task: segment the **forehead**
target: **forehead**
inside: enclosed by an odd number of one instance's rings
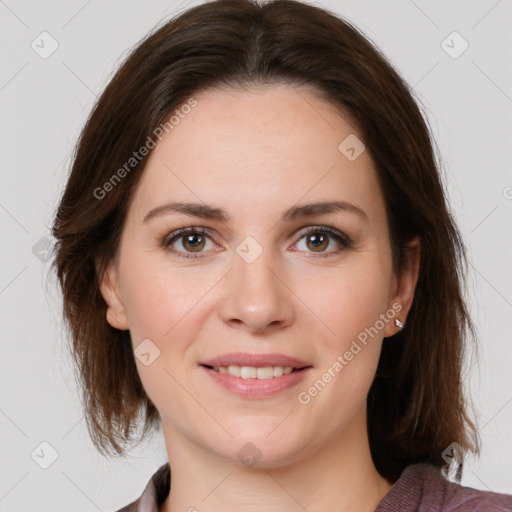
[[[173,128],[162,136],[149,158],[134,198],[135,208],[146,209],[173,199],[222,203],[222,208],[233,208],[242,213],[252,214],[259,204],[282,211],[284,207],[298,202],[307,195],[307,200],[346,199],[373,204],[378,210],[380,193],[373,163],[368,151],[363,151],[353,160],[353,153],[346,153],[348,143],[359,153],[363,147],[357,128],[352,122],[330,103],[322,99],[310,89],[285,86],[272,86],[251,91],[227,90],[208,90],[194,95],[195,107],[185,109],[174,120]]]

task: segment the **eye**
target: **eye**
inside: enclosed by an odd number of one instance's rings
[[[173,232],[167,236],[162,241],[162,245],[168,250],[179,257],[191,259],[201,257],[198,255],[207,252],[202,249],[207,248],[208,242],[214,246],[216,245],[208,234],[208,231],[202,228],[194,228],[184,228]],[[197,256],[193,255],[198,252]]]
[[[299,240],[294,247],[294,251],[298,250],[316,254],[319,257],[326,257],[340,252],[345,249],[352,247],[353,243],[349,237],[342,233],[327,226],[312,226],[302,230],[299,234]],[[212,239],[208,229],[203,228],[193,227],[188,227],[173,232],[163,238],[161,244],[164,248],[180,258],[191,259],[200,258],[209,249],[211,250],[218,246]],[[299,246],[304,241],[305,248]]]
[[[344,249],[352,247],[353,243],[349,237],[342,233],[327,226],[311,226],[299,233],[300,239],[297,245],[299,250],[321,254],[321,257],[325,257],[340,252]],[[302,241],[305,241],[302,245],[303,248],[299,248]]]

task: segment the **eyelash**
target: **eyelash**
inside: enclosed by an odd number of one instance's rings
[[[315,258],[324,258],[340,252],[345,249],[350,249],[353,245],[353,241],[347,236],[342,233],[327,226],[311,226],[298,233],[299,238],[298,241],[310,234],[323,234],[328,235],[340,244],[341,248],[325,252],[313,253]],[[209,230],[197,227],[190,227],[177,230],[165,236],[161,241],[162,247],[178,257],[185,259],[197,259],[203,257],[197,252],[198,256],[190,255],[194,253],[187,253],[170,249],[173,242],[187,235],[196,234],[206,236],[211,239],[209,235]]]

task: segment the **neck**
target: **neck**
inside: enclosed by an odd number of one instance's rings
[[[278,466],[268,464],[266,468],[246,467],[187,441],[168,425],[163,424],[164,434],[168,451],[171,471],[171,490],[161,510],[165,512],[187,511],[194,512],[218,512],[231,511],[244,512],[265,510],[271,512],[310,512],[331,511],[373,512],[392,485],[378,473],[371,458],[366,427],[366,415],[365,410],[342,433],[308,455],[296,459],[292,462]]]

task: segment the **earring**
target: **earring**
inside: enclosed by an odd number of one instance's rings
[[[404,325],[399,319],[395,319],[395,324],[399,329],[403,329]]]

